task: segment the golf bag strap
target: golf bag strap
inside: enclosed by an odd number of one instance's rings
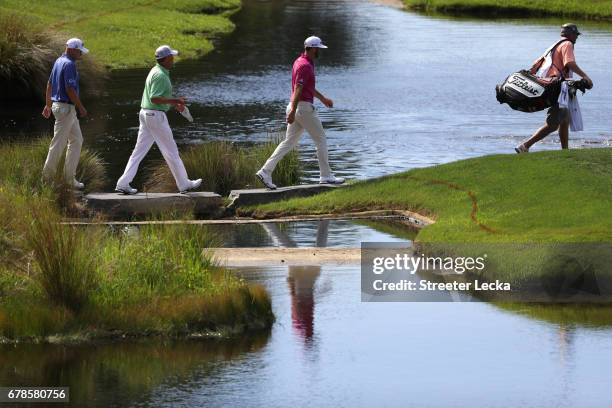
[[[560,40],[559,40],[552,48],[541,57],[539,61],[535,67],[535,72],[537,72],[540,68],[549,54],[551,55],[551,64],[560,72],[562,79],[565,79],[563,72],[563,69],[559,69],[554,63],[553,59],[554,55],[554,53],[559,45],[560,45],[566,41],[570,41],[569,39],[565,38]]]

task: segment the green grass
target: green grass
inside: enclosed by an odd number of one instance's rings
[[[52,135],[44,135],[29,142],[4,142],[0,144],[0,188],[9,188],[25,195],[44,195],[48,193],[55,193],[55,199],[58,193],[64,193],[66,187],[63,183],[63,156],[58,166],[55,178],[55,186],[44,186],[42,180],[42,168],[45,161]],[[85,184],[85,192],[100,191],[107,184],[106,173],[106,165],[97,153],[93,152],[83,147],[77,168],[76,178]]]
[[[492,280],[499,278],[521,285],[529,285],[549,278],[550,268],[543,267],[567,248],[559,244],[555,247],[533,245],[517,253],[518,245],[528,243],[612,243],[612,148],[532,153],[525,155],[494,155],[410,171],[374,180],[357,183],[349,187],[307,198],[300,198],[238,210],[241,215],[251,215],[262,218],[300,214],[335,213],[379,209],[398,209],[415,211],[436,218],[436,223],[419,232],[417,239],[422,247],[430,251],[438,249],[448,253],[458,250],[486,249],[498,259],[487,272],[486,278]],[[597,267],[603,265],[609,279],[609,251],[596,252],[591,260]],[[573,254],[583,258],[594,253]]]
[[[269,296],[262,287],[245,282],[202,255],[202,249],[217,244],[215,236],[203,228],[155,226],[114,233],[104,228],[77,228],[60,224],[66,203],[76,208],[78,204],[61,184],[57,187],[45,186],[40,180],[48,139],[26,144],[18,143],[0,144],[0,324],[0,338],[41,340],[49,336],[82,335],[86,337],[113,332],[137,336],[149,334],[173,335],[212,331],[240,332],[248,329],[269,327],[273,319]],[[93,185],[104,183],[103,165],[85,150],[78,171],[84,182]]]
[[[0,12],[16,13],[30,19],[36,30],[46,30],[58,33],[67,38],[78,37],[82,39],[91,53],[85,58],[93,58],[111,68],[141,67],[151,65],[154,51],[160,44],[169,44],[181,51],[181,58],[192,58],[206,54],[213,49],[211,39],[218,35],[232,31],[234,27],[228,16],[240,7],[240,0],[126,0],[119,2],[108,0],[84,0],[76,2],[67,0],[52,1],[18,0],[4,0],[0,6]]]
[[[484,15],[517,16],[523,17],[528,16],[558,16],[562,17],[612,21],[612,2],[608,1],[594,0],[577,1],[573,0],[568,1],[554,0],[537,0],[533,1],[519,0],[404,0],[405,5],[409,8],[431,12],[439,12],[453,14],[469,14]]]
[[[270,141],[250,147],[239,147],[229,142],[212,142],[193,146],[180,154],[189,175],[192,179],[203,178],[202,190],[216,192],[226,197],[232,189],[238,189],[260,187],[260,183],[254,175],[258,171],[272,153],[281,140],[273,137]],[[274,181],[279,186],[295,185],[299,182],[301,174],[298,152],[294,149],[280,161],[274,173]],[[173,177],[166,163],[162,160],[150,171],[151,175],[145,183],[145,191],[160,192],[176,191],[177,188]]]

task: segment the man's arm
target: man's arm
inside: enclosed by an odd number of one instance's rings
[[[75,89],[71,87],[67,86],[66,88],[66,92],[70,100],[75,106],[79,111],[79,113],[81,117],[85,117],[87,115],[87,111],[83,105]]]
[[[293,93],[293,97],[291,101],[291,107],[290,111],[287,116],[287,123],[290,124],[294,122],[298,103],[300,100],[303,88],[303,84],[296,84],[295,89]]]
[[[51,105],[52,107],[51,94],[52,90],[51,83],[49,80],[47,83],[46,89],[45,102],[45,106],[42,112],[42,116],[46,118],[47,119],[50,117],[51,113]]]
[[[317,90],[315,88],[314,94],[324,105],[330,108],[333,107],[333,102],[332,100],[327,98]]]
[[[593,83],[589,76],[579,67],[575,61],[571,61],[566,64],[567,68],[579,75],[589,83],[590,87],[592,87]]]
[[[178,110],[179,106],[180,105],[185,105],[186,101],[187,100],[183,97],[174,98],[158,97],[151,97],[151,102],[155,104],[166,104],[173,105],[177,107]]]

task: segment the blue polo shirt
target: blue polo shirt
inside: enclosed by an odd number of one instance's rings
[[[55,62],[49,79],[52,88],[51,99],[52,101],[57,102],[72,103],[70,100],[66,91],[67,87],[73,88],[79,96],[79,76],[75,61],[65,54],[62,54]]]

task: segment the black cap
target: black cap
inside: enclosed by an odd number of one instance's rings
[[[581,35],[581,33],[579,32],[577,27],[576,24],[571,23],[567,23],[567,24],[562,25],[562,28],[561,35],[570,34]]]

